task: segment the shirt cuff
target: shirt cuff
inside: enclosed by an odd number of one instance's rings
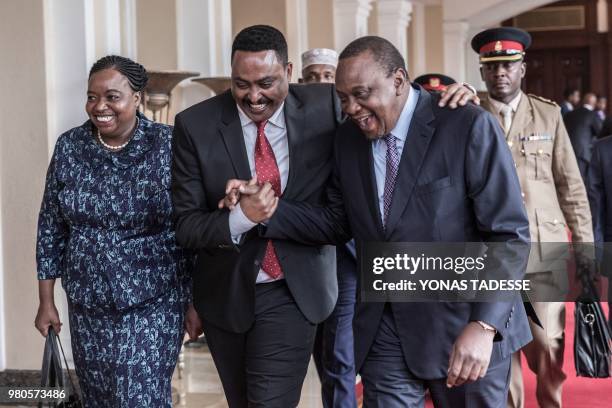
[[[230,211],[229,218],[229,229],[232,240],[236,245],[240,241],[241,235],[247,232],[257,225],[257,224],[248,219],[248,218],[243,212],[241,208],[240,203],[236,203],[238,204]]]

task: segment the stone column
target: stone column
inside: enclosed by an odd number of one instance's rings
[[[443,25],[444,57],[444,74],[451,76],[458,82],[463,82],[466,78],[466,43],[468,40],[469,23],[462,21],[450,21],[444,20]]]
[[[411,63],[412,72],[409,73],[412,79],[427,72],[427,55],[426,32],[426,26],[425,5],[420,2],[412,2],[412,11],[410,24],[411,34],[408,49],[408,57]]]
[[[217,76],[230,76],[230,54],[232,37],[231,2],[223,0],[176,0],[177,54],[177,69],[182,70],[195,71],[206,77]],[[184,109],[213,95],[203,86],[186,80],[179,85],[180,90],[177,94],[177,98],[173,98],[174,105],[172,109],[175,113]]]
[[[335,48],[339,53],[348,43],[357,38],[368,34],[368,16],[370,12],[372,0],[333,0],[334,30],[334,44]]]
[[[301,77],[301,54],[308,49],[308,7],[307,0],[286,0],[286,37],[288,45],[289,59],[293,64],[293,80],[296,81]]]
[[[408,54],[407,33],[407,29],[410,22],[413,5],[411,1],[405,0],[378,0],[377,5],[377,19],[378,35],[390,41],[400,52],[406,61]]]

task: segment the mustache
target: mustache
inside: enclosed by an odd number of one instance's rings
[[[268,98],[261,96],[256,102],[252,102],[248,97],[243,98],[243,103],[247,105],[251,105],[266,104],[271,102]]]

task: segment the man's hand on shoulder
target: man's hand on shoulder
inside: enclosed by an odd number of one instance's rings
[[[455,342],[449,361],[449,365],[447,381],[447,387],[459,386],[465,383],[476,381],[486,375],[492,352],[493,340],[495,336],[495,329],[486,329],[484,325],[479,322],[470,322],[466,326]]]
[[[464,106],[470,101],[477,105],[480,105],[480,99],[475,92],[475,89],[467,84],[454,83],[454,84],[449,85],[447,89],[441,93],[441,98],[438,106],[443,107],[447,106],[453,109],[457,108],[459,106]]]

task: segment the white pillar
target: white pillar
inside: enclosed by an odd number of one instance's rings
[[[472,85],[479,91],[486,91],[486,84],[481,80],[480,70],[479,55],[472,50],[470,42],[474,36],[486,28],[480,27],[475,27],[471,26],[468,31],[467,36],[467,40],[464,46],[466,58],[466,68],[465,81]]]
[[[288,45],[289,55],[289,59],[293,64],[293,79],[301,78],[301,72],[302,68],[301,61],[301,54],[308,49],[308,7],[307,0],[286,0],[286,37]]]
[[[444,54],[444,74],[451,76],[458,82],[463,82],[466,78],[466,43],[468,40],[468,32],[469,26],[467,22],[461,21],[443,21],[443,28]]]
[[[195,71],[206,77],[215,76],[228,76],[230,72],[230,54],[232,37],[231,26],[231,2],[224,0],[176,0],[177,55],[177,68],[180,70]],[[179,106],[174,106],[173,111],[178,112],[213,95],[203,86],[187,80],[181,83],[182,97],[177,102]]]
[[[100,58],[106,55],[115,54],[121,54],[121,16],[119,0],[93,0],[94,19],[93,22],[95,29],[95,47],[96,59]]]
[[[121,11],[120,9],[121,17],[121,55],[131,59],[137,61],[137,21],[136,16],[137,16],[135,0],[121,0]]]
[[[411,26],[412,24],[412,37],[409,46],[408,58],[412,58],[411,64],[413,72],[410,72],[411,78],[427,73],[427,67],[426,60],[427,56],[425,12],[425,4],[418,2],[413,2],[412,5]]]
[[[334,43],[335,49],[339,52],[354,39],[368,34],[368,17],[371,10],[371,0],[333,0],[334,30]]]
[[[63,132],[81,124],[87,119],[84,106],[86,98],[88,71],[96,57],[94,53],[96,49],[95,39],[101,40],[97,43],[104,48],[117,46],[115,37],[96,35],[90,23],[95,14],[95,9],[90,0],[44,0],[45,53],[47,106],[47,133],[49,157],[52,153],[58,136]],[[66,297],[58,279],[55,289],[56,304],[64,325],[59,337],[67,353],[70,365],[72,361]],[[96,17],[98,22],[107,21]],[[112,11],[112,7],[104,12]],[[105,31],[109,28],[100,27]],[[112,22],[111,29],[115,26]]]
[[[413,5],[409,0],[378,0],[377,5],[377,19],[378,35],[390,41],[400,52],[406,61],[408,56],[407,33],[407,29],[410,22]]]

